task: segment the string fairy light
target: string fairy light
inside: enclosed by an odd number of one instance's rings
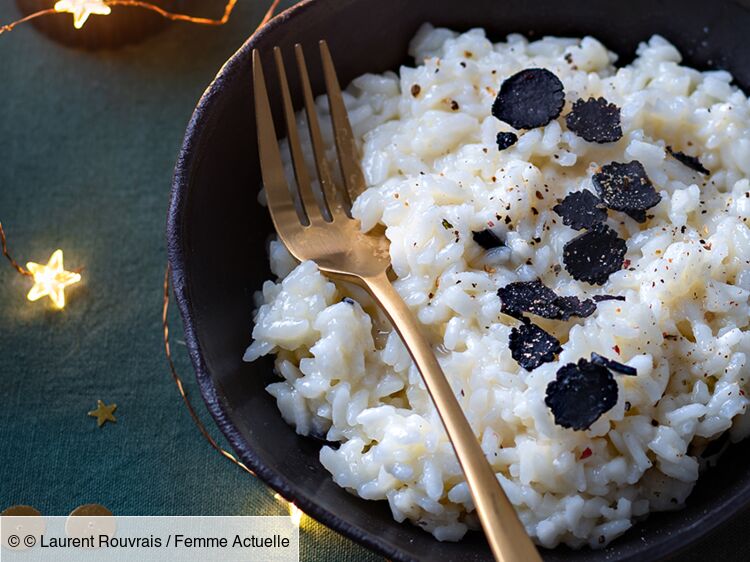
[[[149,10],[167,19],[174,21],[182,21],[202,25],[220,26],[228,22],[238,0],[228,0],[224,8],[224,12],[220,18],[214,18],[198,17],[187,14],[171,12],[153,3],[139,0],[58,0],[53,7],[35,12],[7,24],[0,25],[0,35],[13,29],[19,25],[40,17],[60,13],[69,13],[73,15],[75,29],[81,29],[91,15],[106,16],[111,15],[111,6],[127,6]],[[274,11],[280,0],[274,0],[272,7]]]
[[[81,29],[91,15],[105,16],[110,15],[112,6],[130,6],[150,10],[169,20],[217,26],[227,23],[238,0],[229,0],[225,6],[223,15],[217,19],[198,17],[168,11],[154,4],[138,0],[58,0],[52,8],[41,10],[9,23],[0,25],[0,35],[10,31],[19,25],[47,15],[62,13],[69,13],[73,15],[73,24],[76,29]],[[12,266],[19,274],[33,278],[34,285],[26,297],[32,302],[48,295],[58,309],[62,309],[65,305],[64,288],[81,281],[80,269],[75,271],[65,271],[63,265],[63,252],[59,249],[54,252],[47,264],[28,263],[25,269],[8,252],[5,232],[0,221],[0,242],[2,253]],[[177,371],[172,356],[169,335],[168,313],[170,298],[170,268],[168,264],[165,272],[163,290],[162,323],[164,348],[169,370],[184,404],[197,428],[210,445],[223,456],[249,474],[255,477],[255,473],[230,452],[221,447],[211,435],[199,417],[188,396],[182,380]],[[278,493],[273,497],[287,506],[292,523],[296,526],[300,527],[304,512],[291,502],[287,502]],[[258,26],[259,29],[272,18],[281,0],[273,0],[269,8]]]
[[[34,281],[33,286],[27,295],[28,301],[35,301],[47,295],[52,301],[56,308],[61,309],[65,307],[65,296],[64,291],[67,286],[80,282],[81,278],[81,273],[66,271],[63,266],[63,250],[57,249],[50,258],[47,264],[40,264],[32,262],[28,262],[26,267],[32,273]]]
[[[80,30],[88,19],[90,15],[109,15],[111,12],[111,7],[102,0],[58,0],[54,6],[54,11],[62,13],[69,13],[73,14],[74,20],[74,27]]]
[[[35,301],[45,296],[49,297],[55,308],[62,310],[65,305],[65,288],[81,281],[80,269],[73,271],[65,270],[63,264],[63,251],[59,249],[55,250],[47,263],[43,264],[28,262],[25,268],[13,259],[7,248],[7,241],[4,229],[0,222],[0,241],[2,253],[18,273],[33,278],[34,284],[26,296],[29,301]]]

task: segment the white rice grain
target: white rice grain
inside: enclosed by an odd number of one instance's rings
[[[724,71],[701,72],[680,65],[681,54],[659,35],[640,45],[634,62],[620,69],[613,66],[616,57],[595,39],[546,38],[530,42],[519,34],[493,45],[479,28],[461,34],[424,25],[410,44],[416,66],[353,80],[344,97],[361,152],[368,189],[355,201],[353,213],[365,231],[382,224],[389,239],[396,288],[423,326],[497,476],[530,535],[542,546],[602,547],[628,529],[636,516],[681,506],[698,478],[697,449],[731,428],[735,441],[750,433],[747,411],[750,298],[750,180],[750,104]],[[279,380],[268,387],[286,421],[300,433],[340,442],[339,448],[323,447],[319,458],[339,485],[368,500],[387,500],[397,521],[409,520],[443,540],[458,540],[477,523],[469,490],[427,392],[401,341],[366,294],[326,279],[312,262],[297,264],[278,241],[270,244],[270,264],[279,281],[264,284],[246,361],[274,353]],[[573,280],[560,264],[564,244],[577,235],[551,210],[557,201],[572,191],[592,190],[591,175],[601,164],[639,159],[662,198],[644,225],[611,211],[609,223],[628,242],[627,266],[598,288]],[[490,107],[504,79],[530,66],[553,71],[566,86],[565,116],[575,99],[602,96],[621,108],[623,139],[604,145],[588,143],[568,130],[562,117],[541,128],[520,132],[518,143],[501,152],[495,144],[496,133],[512,129],[491,116]],[[590,318],[542,324],[564,343],[559,359],[526,373],[511,357],[507,341],[514,322],[501,313],[497,289],[511,282],[538,279],[563,296],[622,295],[627,301],[602,301]],[[618,403],[584,432],[559,427],[544,402],[546,387],[560,367],[594,351],[636,367],[637,377],[617,375]],[[490,227],[506,244],[486,253],[472,240],[472,232]],[[668,153],[667,146],[698,157],[712,174],[697,174]],[[317,100],[325,140],[334,154],[327,102],[323,96]]]

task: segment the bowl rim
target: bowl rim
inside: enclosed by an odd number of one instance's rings
[[[197,149],[200,145],[214,105],[221,92],[223,84],[231,81],[239,74],[241,63],[263,37],[273,30],[293,19],[302,16],[314,5],[333,2],[333,0],[302,0],[278,14],[256,29],[222,66],[202,94],[190,118],[174,170],[166,226],[168,265],[174,295],[182,320],[186,344],[202,397],[213,419],[243,463],[261,480],[288,501],[293,501],[304,513],[359,544],[395,561],[408,562],[414,560],[400,549],[380,540],[373,534],[365,532],[313,501],[295,497],[292,481],[266,466],[246,442],[222,403],[204,359],[195,329],[192,303],[186,281],[183,222],[188,190],[197,158]],[[672,533],[653,538],[654,542],[645,552],[637,551],[619,559],[623,562],[640,562],[670,558],[682,552],[710,534],[750,505],[750,485],[729,500],[714,505],[693,522]]]
[[[223,65],[203,92],[189,121],[174,170],[166,225],[168,264],[174,295],[182,320],[186,346],[194,369],[201,394],[208,409],[215,422],[241,460],[254,474],[286,500],[292,502],[306,514],[352,540],[382,555],[399,562],[411,562],[412,558],[404,555],[402,551],[378,540],[368,533],[361,533],[358,528],[315,502],[295,497],[290,480],[267,467],[247,444],[222,404],[202,354],[195,327],[193,309],[186,281],[186,261],[183,244],[184,240],[183,222],[188,190],[199,146],[213,105],[223,83],[230,81],[240,72],[240,62],[268,32],[286,23],[289,19],[302,15],[320,0],[303,0],[279,13],[254,31]]]

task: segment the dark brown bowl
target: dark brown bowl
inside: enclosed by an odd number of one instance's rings
[[[424,21],[461,30],[481,25],[496,40],[513,31],[531,35],[596,36],[628,62],[638,42],[657,32],[676,44],[689,64],[699,68],[716,67],[729,69],[742,87],[750,84],[750,44],[745,39],[750,26],[750,12],[739,0],[630,0],[626,2],[495,0],[308,0],[284,12],[251,37],[221,70],[200,101],[187,130],[184,145],[176,167],[167,232],[175,293],[184,321],[186,340],[206,404],[241,459],[275,490],[321,522],[393,560],[490,560],[482,534],[471,533],[459,543],[441,543],[415,526],[393,522],[387,503],[361,500],[338,487],[318,461],[319,442],[298,436],[282,419],[272,397],[263,388],[275,379],[270,359],[246,365],[241,359],[252,329],[253,294],[270,275],[265,244],[273,229],[266,210],[256,200],[260,184],[252,100],[251,49],[260,48],[268,64],[271,47],[279,44],[292,61],[292,44],[300,42],[313,54],[318,39],[328,40],[343,84],[365,72],[382,72],[406,61],[407,42]],[[661,559],[689,545],[750,504],[750,442],[732,446],[717,467],[702,477],[684,510],[650,516],[602,551],[557,549],[542,552],[546,561],[647,561]],[[324,91],[318,65],[311,65],[313,86],[317,93]],[[267,81],[276,83],[272,65],[266,64]],[[297,83],[292,83],[294,97],[300,99]],[[282,113],[276,99],[275,115]]]

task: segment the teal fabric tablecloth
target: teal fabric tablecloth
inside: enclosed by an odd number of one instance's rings
[[[8,232],[10,248],[19,261],[46,261],[55,248],[64,248],[67,268],[85,267],[82,283],[67,290],[68,306],[61,312],[51,310],[46,300],[31,304],[24,299],[30,283],[2,261],[0,267],[0,508],[26,503],[49,515],[65,515],[82,503],[101,503],[120,515],[248,515],[285,513],[271,491],[211,449],[192,423],[167,370],[161,338],[162,283],[166,259],[164,227],[172,169],[188,119],[199,96],[223,62],[236,50],[258,24],[268,3],[242,0],[227,26],[216,28],[176,23],[142,43],[112,51],[88,52],[59,46],[26,25],[0,37],[0,219]],[[320,525],[309,522],[302,532],[302,560],[378,560],[374,555]],[[681,558],[685,560],[716,559],[743,560],[749,526],[741,520]],[[173,307],[172,320],[174,357],[203,420],[218,438],[218,432],[204,409],[181,338],[181,326]],[[99,429],[87,414],[99,400],[118,403],[117,422]],[[19,17],[14,1],[0,1],[0,24]],[[221,11],[222,0],[212,0],[216,13]]]
[[[164,228],[172,171],[188,119],[201,93],[223,63],[256,28],[270,1],[241,0],[227,26],[211,27],[175,23],[142,43],[112,51],[87,52],[59,46],[27,24],[0,37],[0,218],[7,232],[10,249],[19,262],[47,260],[54,249],[63,247],[67,269],[85,266],[82,283],[67,290],[68,304],[61,313],[50,309],[48,298],[32,304],[24,299],[31,283],[1,260],[0,271],[0,508],[26,503],[49,515],[65,515],[83,503],[98,502],[120,515],[236,515],[285,514],[285,509],[266,486],[217,454],[199,434],[177,392],[166,365],[161,337],[162,283],[166,261]],[[376,556],[318,524],[305,524],[302,534],[302,560],[378,560]],[[182,341],[180,320],[173,305],[171,317],[175,361],[210,432],[220,435],[204,408]],[[117,403],[117,423],[98,428],[88,413],[99,399]],[[20,17],[14,1],[0,1],[0,24]],[[212,0],[199,6],[201,13],[221,13],[224,0]]]

